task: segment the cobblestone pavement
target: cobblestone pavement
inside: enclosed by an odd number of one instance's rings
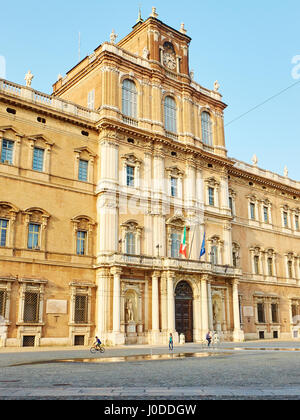
[[[176,347],[171,354],[166,347],[152,346],[138,346],[107,348],[104,355],[92,355],[88,348],[38,349],[0,349],[0,399],[144,399],[162,400],[236,399],[300,399],[300,342],[258,341],[243,343],[223,343],[216,348],[208,349],[196,344],[188,344]]]

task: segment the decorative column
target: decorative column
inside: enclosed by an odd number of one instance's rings
[[[159,314],[158,285],[158,281],[160,274],[159,272],[154,272],[152,278],[152,331],[155,332],[159,331]]]
[[[208,321],[209,329],[212,330],[213,330],[213,319],[212,302],[211,286],[211,282],[208,278],[207,282],[207,286],[208,310]]]
[[[233,337],[233,341],[236,342],[240,342],[244,341],[244,333],[240,328],[240,321],[239,304],[238,285],[239,283],[237,279],[233,279],[232,284],[232,292],[233,310],[234,326]]]
[[[167,272],[167,296],[168,300],[167,304],[168,310],[168,332],[173,334],[174,336],[175,330],[175,307],[174,286],[174,281],[175,273],[171,272]]]
[[[125,343],[125,339],[124,334],[121,334],[121,327],[120,322],[121,324],[120,311],[121,298],[120,281],[120,277],[123,269],[116,267],[111,268],[111,273],[114,277],[113,284],[113,325],[112,340],[114,345],[121,345]]]
[[[208,305],[207,286],[207,276],[203,276],[201,280],[201,300],[202,320],[202,339],[204,339],[206,334],[208,331]]]
[[[96,329],[97,335],[102,341],[106,339],[107,331],[107,304],[106,297],[108,296],[107,283],[107,278],[109,275],[106,269],[100,269],[97,273],[96,281],[97,281],[96,307]]]
[[[232,266],[233,264],[232,251],[232,227],[230,222],[225,222],[224,225],[224,234],[223,232],[224,238],[224,257],[223,264],[226,265]]]
[[[159,342],[159,298],[158,281],[160,276],[160,272],[154,272],[152,276],[152,329],[151,338],[152,344],[158,344]]]

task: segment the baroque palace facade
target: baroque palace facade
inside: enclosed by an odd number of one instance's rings
[[[209,329],[217,331],[224,340],[241,341],[247,339],[279,338],[284,339],[297,338],[300,326],[300,183],[259,168],[256,161],[251,165],[228,157],[225,142],[223,117],[225,108],[217,81],[211,91],[195,82],[189,67],[189,39],[183,24],[177,31],[161,22],[154,7],[148,20],[139,19],[130,34],[117,43],[115,34],[54,84],[52,96],[31,89],[31,73],[26,74],[26,87],[0,79],[0,346],[88,345],[97,334],[107,344],[165,344],[171,332],[176,341],[201,342]],[[187,251],[186,256],[179,254],[183,235]],[[205,255],[200,255],[205,236]]]

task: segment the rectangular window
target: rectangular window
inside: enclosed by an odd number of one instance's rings
[[[131,232],[128,232],[126,235],[126,254],[132,255],[136,255],[135,244],[135,234]]]
[[[269,222],[268,209],[269,208],[264,206],[263,208],[264,222],[267,223]]]
[[[273,276],[273,260],[270,256],[267,261],[268,265],[268,274],[269,276]]]
[[[82,323],[86,324],[88,321],[88,296],[86,295],[76,295],[75,298],[75,320],[74,318],[76,324]]]
[[[233,198],[231,197],[229,197],[229,207],[231,211],[232,215],[233,213]]]
[[[127,165],[126,170],[126,178],[127,186],[130,187],[134,187],[135,182],[133,181],[135,180],[134,175],[135,168],[131,166]]]
[[[24,309],[24,322],[32,322],[36,323],[39,322],[39,295],[38,293],[30,292],[25,292]]]
[[[7,236],[8,224],[8,220],[2,219],[0,219],[0,245],[1,247],[5,247],[6,246]]]
[[[292,261],[288,261],[288,275],[291,280],[293,277],[293,269],[292,265],[293,265]]]
[[[211,247],[211,264],[217,265],[218,263],[218,252],[217,245],[216,247],[215,245]]]
[[[28,249],[39,249],[40,247],[40,240],[39,242],[40,236],[40,225],[36,224],[29,224],[28,239]]]
[[[171,177],[171,196],[173,197],[177,197],[177,182],[178,182],[177,178]]]
[[[88,180],[88,161],[84,160],[79,160],[79,165],[78,180],[80,181],[87,182]]]
[[[297,215],[295,215],[295,230],[298,231],[299,231],[299,216]]]
[[[278,304],[276,303],[272,303],[271,306],[272,322],[273,323],[278,323]]]
[[[1,161],[1,163],[8,163],[12,165],[13,163],[13,154],[14,142],[12,141],[3,139],[2,142]]]
[[[78,231],[77,234],[77,255],[85,255],[86,253],[87,231]]]
[[[214,197],[214,188],[210,187],[209,186],[208,191],[209,205],[212,206],[214,206],[215,202]]]
[[[33,170],[40,172],[43,172],[44,162],[44,149],[36,148],[34,148],[33,157]]]
[[[257,276],[259,273],[259,256],[254,256],[254,272]]]
[[[255,205],[254,203],[250,203],[250,218],[251,220],[255,220]]]
[[[288,214],[287,212],[283,212],[283,223],[284,227],[286,227],[287,229],[288,225]]]
[[[237,268],[238,260],[237,252],[235,251],[233,251],[232,256],[233,262],[233,266]]]
[[[257,304],[257,308],[258,322],[261,323],[265,323],[265,318],[264,303],[259,303]]]
[[[174,258],[179,258],[179,254],[181,241],[181,235],[176,233],[172,233],[171,236],[171,257]]]
[[[0,317],[1,315],[4,319],[5,318],[5,314],[6,298],[6,291],[4,290],[0,290]]]

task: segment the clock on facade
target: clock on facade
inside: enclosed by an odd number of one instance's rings
[[[164,46],[163,44],[163,65],[169,69],[174,71],[176,68],[176,54],[173,46],[172,43],[168,42],[165,42]]]
[[[176,66],[176,60],[174,54],[167,52],[165,52],[163,58],[163,62],[165,66],[171,70],[175,70]]]

